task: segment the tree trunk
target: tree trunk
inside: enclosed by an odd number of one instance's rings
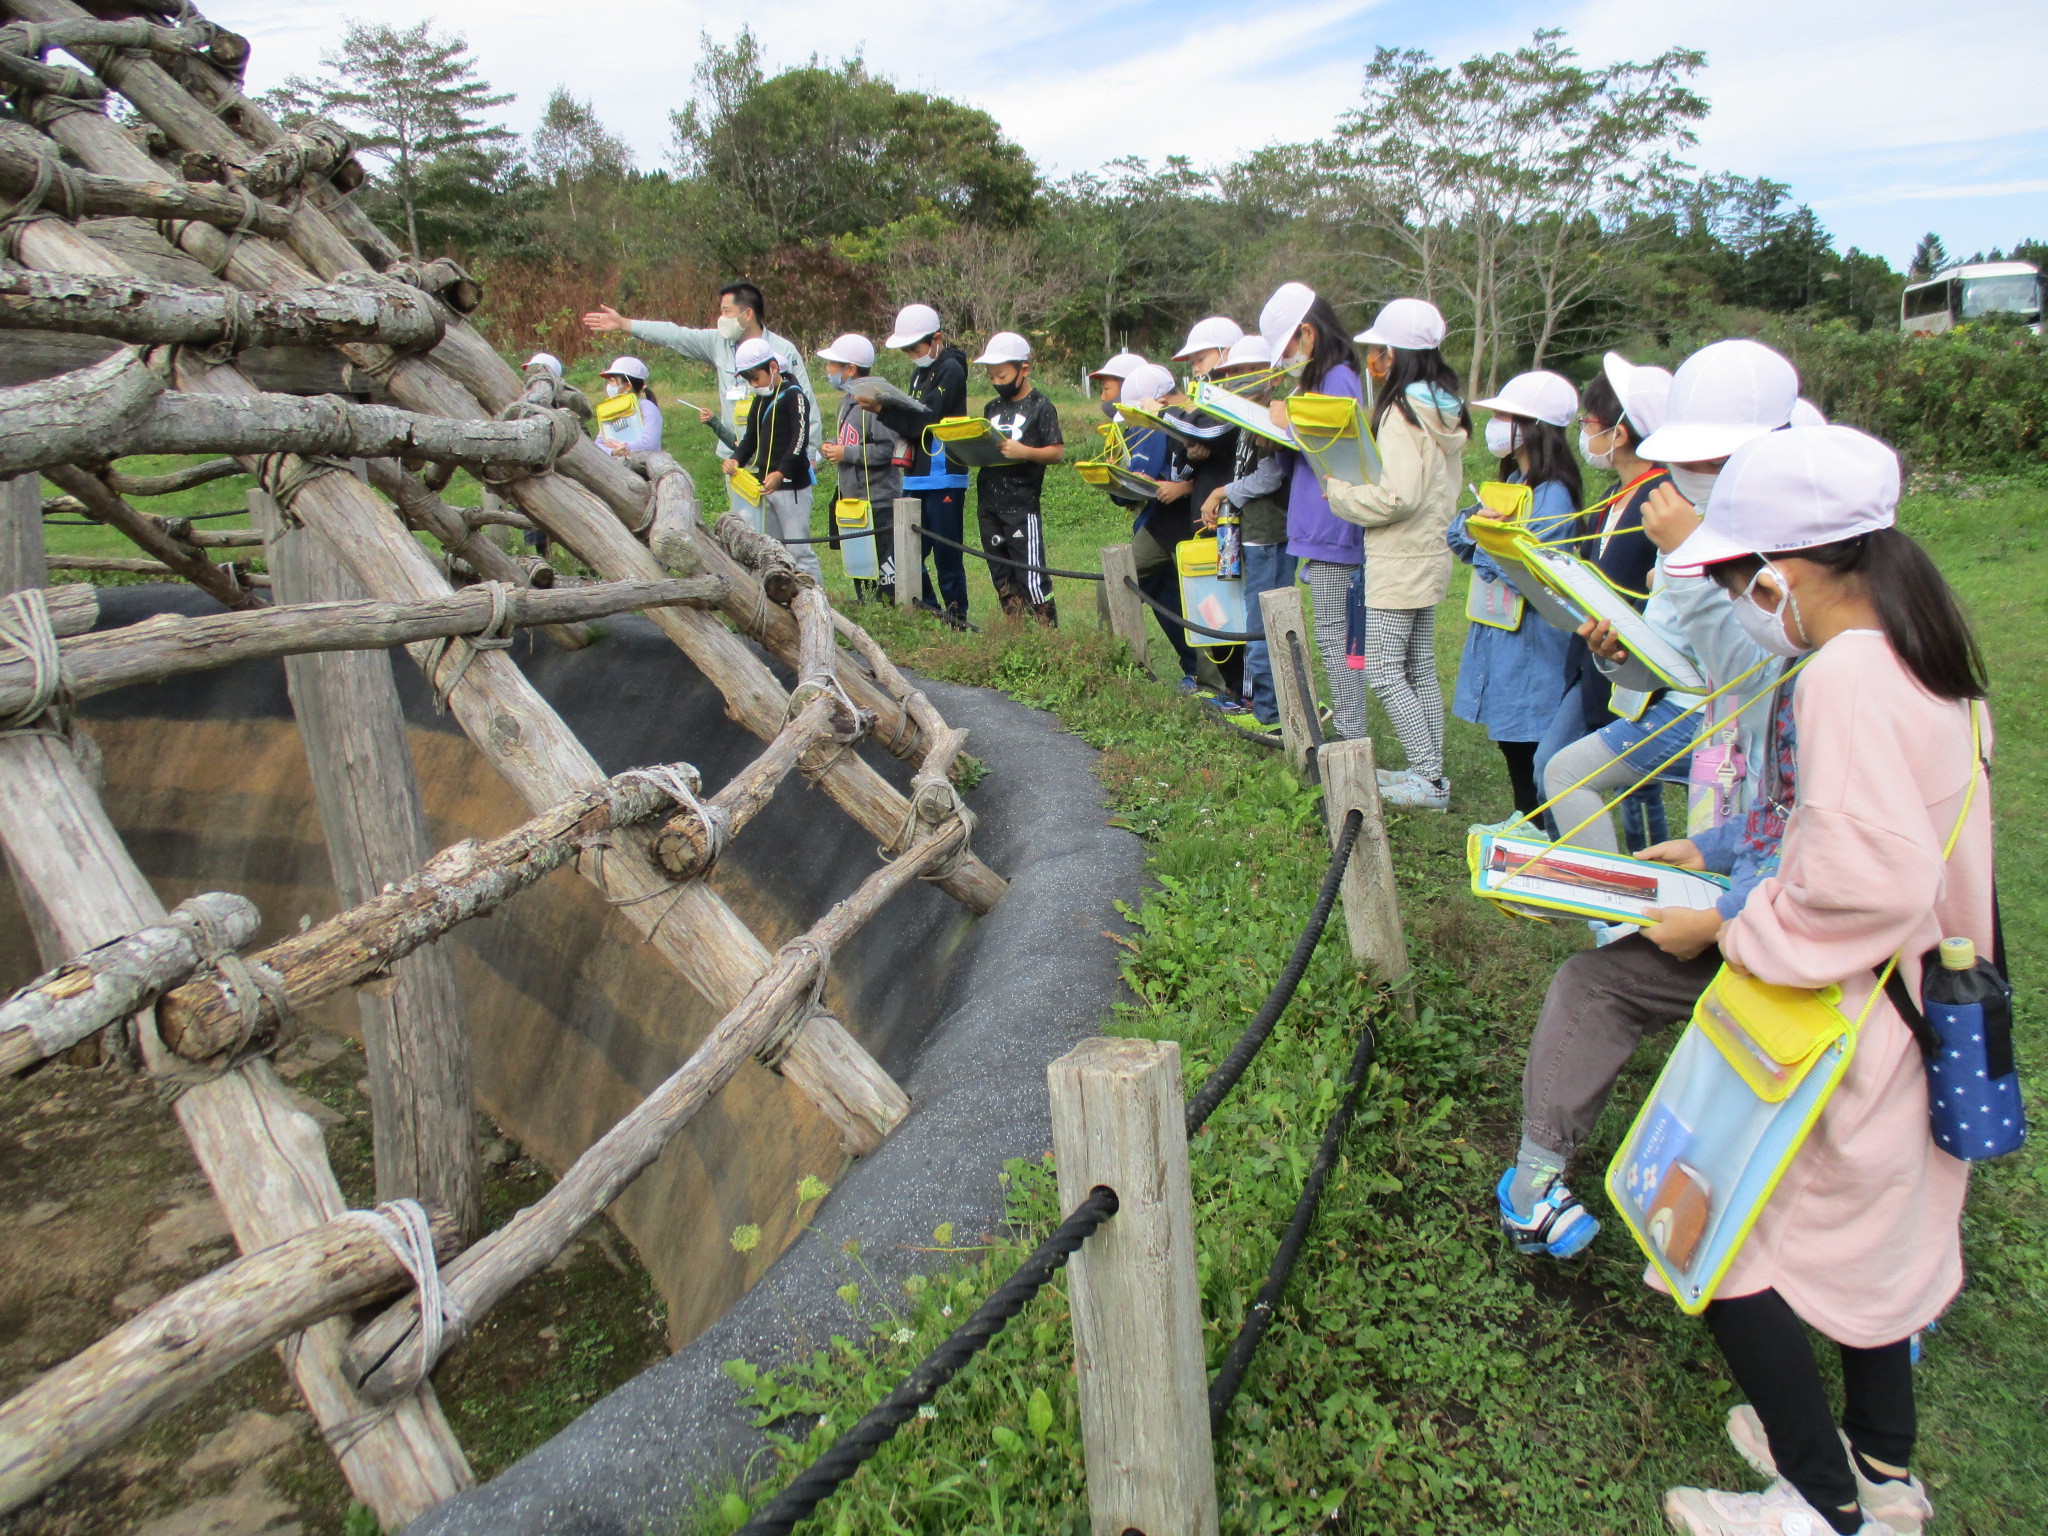
[[[39,205],[62,216],[129,216],[157,220],[197,220],[228,231],[245,226],[266,237],[281,238],[288,234],[292,215],[287,209],[264,203],[252,203],[229,188],[156,179],[138,182],[73,170],[48,184]],[[0,132],[0,191],[11,202],[26,194],[38,181],[40,155],[31,149],[29,136]]]
[[[0,270],[0,328],[86,333],[138,344],[230,345],[235,349],[268,346],[323,346],[345,341],[375,342],[403,349],[425,349],[437,343],[443,331],[442,311],[429,295],[407,284],[365,276],[280,296],[248,295],[236,288],[200,288],[139,278],[76,273]]]

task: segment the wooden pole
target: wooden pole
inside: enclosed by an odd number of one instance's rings
[[[0,833],[22,887],[40,901],[67,953],[78,953],[163,922],[165,908],[122,844],[68,743],[51,735],[0,736]],[[329,1220],[346,1208],[317,1124],[293,1105],[269,1063],[260,1058],[183,1091],[175,1109],[243,1252],[253,1252]],[[320,1323],[281,1346],[286,1362],[323,1431],[338,1438],[337,1455],[350,1486],[386,1526],[398,1526],[475,1480],[428,1384],[381,1415],[355,1392],[342,1367],[343,1323]],[[0,567],[0,590],[15,590],[36,573]],[[0,537],[0,554],[21,547],[18,537]],[[25,515],[31,502],[17,494],[11,510]],[[40,533],[39,505],[31,524]]]
[[[1060,1207],[1070,1211],[1100,1185],[1116,1190],[1119,1212],[1076,1253],[1068,1266],[1092,1536],[1214,1536],[1218,1520],[1179,1052],[1174,1042],[1096,1039],[1083,1042],[1048,1067]]]
[[[144,1423],[188,1399],[260,1349],[317,1323],[386,1299],[412,1280],[386,1242],[367,1224],[347,1219],[331,1221],[247,1255],[174,1292],[65,1363],[48,1371],[0,1407],[0,1513],[13,1510]],[[437,1254],[444,1257],[456,1247],[454,1223],[444,1212],[433,1215]]]
[[[212,562],[201,548],[173,537],[161,519],[135,510],[94,473],[68,464],[49,466],[45,477],[78,500],[85,515],[125,535],[146,553],[232,610],[259,607],[254,591],[239,580],[235,571]]]
[[[1104,548],[1100,554],[1104,576],[1103,591],[1107,603],[1112,633],[1125,643],[1134,661],[1149,674],[1152,670],[1149,658],[1149,638],[1145,622],[1145,609],[1139,595],[1124,584],[1126,580],[1136,582],[1135,561],[1131,545],[1123,544]]]
[[[922,502],[916,497],[898,497],[893,504],[894,514],[893,533],[895,569],[895,602],[898,607],[913,607],[921,598],[923,571],[923,541],[920,534]]]
[[[40,479],[35,473],[27,473],[0,480],[0,518],[4,518],[4,526],[0,526],[0,569],[10,574],[5,591],[47,586],[48,571],[41,519]]]
[[[1350,811],[1358,810],[1364,819],[1340,887],[1353,957],[1373,965],[1401,998],[1404,1012],[1413,1017],[1408,958],[1378,784],[1374,750],[1369,737],[1328,743],[1319,752],[1329,830],[1334,844]]]
[[[356,990],[370,1085],[377,1200],[413,1198],[448,1212],[466,1240],[481,1220],[480,1174],[469,1041],[451,955],[430,944],[391,964],[391,985]],[[287,684],[305,750],[337,894],[343,907],[356,907],[391,883],[408,879],[434,851],[389,655],[371,651],[337,651],[285,657]],[[365,591],[324,543],[304,531],[289,531],[269,494],[252,490],[247,497],[253,524],[263,532],[277,596],[285,604],[364,601]]]
[[[1316,707],[1314,689],[1307,670],[1307,625],[1299,587],[1290,583],[1260,594],[1260,611],[1281,722],[1285,754],[1296,772],[1315,781],[1317,752],[1323,738]]]

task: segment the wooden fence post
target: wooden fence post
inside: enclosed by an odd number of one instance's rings
[[[1145,622],[1145,608],[1138,594],[1125,585],[1126,579],[1136,582],[1135,560],[1130,544],[1105,547],[1101,552],[1101,564],[1105,580],[1103,585],[1112,633],[1126,644],[1136,662],[1150,674],[1149,639]]]
[[[1218,1521],[1179,1053],[1174,1042],[1097,1039],[1083,1042],[1048,1067],[1061,1208],[1069,1211],[1101,1184],[1117,1190],[1119,1211],[1070,1261],[1070,1303],[1075,1335],[1081,1418],[1093,1536],[1214,1536]]]
[[[1319,752],[1328,823],[1334,846],[1350,810],[1361,811],[1363,822],[1340,888],[1353,957],[1374,965],[1394,991],[1404,1015],[1412,1020],[1414,1007],[1410,969],[1379,790],[1373,745],[1369,738],[1328,743]]]
[[[430,944],[393,965],[390,985],[357,989],[371,1093],[376,1192],[380,1200],[415,1198],[448,1212],[467,1241],[482,1220],[469,1041],[452,959],[444,947]],[[285,657],[288,687],[309,767],[340,904],[350,909],[412,874],[434,854],[389,653],[373,649]],[[248,497],[252,523],[263,533],[277,601],[287,603],[361,600],[368,595],[330,548],[304,529],[289,534],[269,494],[251,490]]]
[[[895,602],[900,607],[912,606],[920,600],[923,582],[923,541],[920,535],[922,503],[916,497],[898,497],[894,503]]]
[[[1260,612],[1273,677],[1286,757],[1295,770],[1314,782],[1318,774],[1317,753],[1323,739],[1312,678],[1307,666],[1306,620],[1299,587],[1291,582],[1260,594]]]

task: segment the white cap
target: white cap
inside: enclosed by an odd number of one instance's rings
[[[1412,350],[1438,349],[1447,334],[1447,325],[1440,311],[1428,301],[1414,298],[1398,298],[1385,304],[1367,330],[1354,337],[1356,343]]]
[[[538,352],[528,359],[524,367],[529,370],[538,367],[559,378],[563,375],[563,367],[558,357],[547,352]]]
[[[1789,552],[1829,544],[1894,525],[1901,484],[1900,462],[1895,452],[1880,440],[1849,427],[1826,425],[1765,432],[1738,446],[1717,478],[1699,529],[1666,557],[1666,571],[1689,576],[1704,567],[1744,555]]]
[[[1185,359],[1205,350],[1226,350],[1244,337],[1244,331],[1235,321],[1223,316],[1211,316],[1198,321],[1192,326],[1182,347],[1172,355],[1176,360]]]
[[[619,356],[614,359],[611,364],[601,371],[601,376],[619,376],[638,380],[644,382],[649,379],[649,371],[646,364],[640,358],[632,356]]]
[[[1813,402],[1802,396],[1796,400],[1788,423],[1794,427],[1824,426],[1829,424],[1824,414]]]
[[[1690,355],[1673,376],[1665,423],[1637,446],[1636,453],[1646,459],[1664,463],[1706,462],[1725,458],[1750,439],[1788,424],[1798,393],[1798,373],[1788,360],[1770,348],[1747,338],[1716,342]]]
[[[906,348],[935,334],[942,328],[938,312],[933,307],[923,304],[910,304],[901,308],[896,316],[892,333],[885,341],[886,346],[892,348]]]
[[[1251,334],[1234,343],[1227,354],[1224,366],[1233,367],[1248,365],[1266,367],[1272,364],[1271,349],[1264,337],[1257,334]]]
[[[1125,377],[1121,394],[1123,400],[1130,402],[1151,399],[1159,399],[1175,391],[1178,387],[1173,373],[1162,364],[1145,363]]]
[[[1496,396],[1471,402],[1472,406],[1504,414],[1533,419],[1562,427],[1571,421],[1578,408],[1577,391],[1563,376],[1547,371],[1520,373],[1510,379]]]
[[[735,349],[734,368],[736,373],[743,374],[756,370],[773,361],[778,361],[776,354],[764,337],[752,337],[741,341]]]
[[[1289,282],[1278,288],[1262,308],[1257,329],[1267,344],[1272,362],[1278,364],[1283,357],[1287,345],[1307,316],[1316,299],[1316,293],[1306,285],[1298,282]]]
[[[1665,420],[1672,374],[1661,367],[1632,364],[1619,353],[1609,351],[1603,357],[1603,372],[1621,404],[1622,411],[1632,429],[1631,437],[1637,443],[1660,428]]]
[[[854,333],[848,333],[840,336],[828,346],[817,350],[815,355],[825,360],[862,368],[873,368],[876,354],[873,343],[867,337]]]
[[[977,365],[992,365],[1024,362],[1029,360],[1032,354],[1030,343],[1020,334],[1003,330],[990,336],[981,355],[973,360]]]
[[[1128,377],[1132,370],[1145,365],[1146,360],[1136,352],[1125,350],[1115,354],[1099,367],[1090,373],[1090,378],[1113,377],[1121,380]]]

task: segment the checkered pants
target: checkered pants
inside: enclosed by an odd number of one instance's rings
[[[1333,723],[1340,737],[1347,740],[1358,739],[1366,734],[1365,692],[1361,673],[1348,667],[1346,651],[1346,594],[1356,565],[1310,560],[1302,563],[1300,570],[1309,587],[1313,603],[1315,639],[1322,661],[1333,712]]]
[[[1443,778],[1445,708],[1434,652],[1435,609],[1367,609],[1363,679],[1386,711],[1405,752],[1410,770],[1433,783]]]

